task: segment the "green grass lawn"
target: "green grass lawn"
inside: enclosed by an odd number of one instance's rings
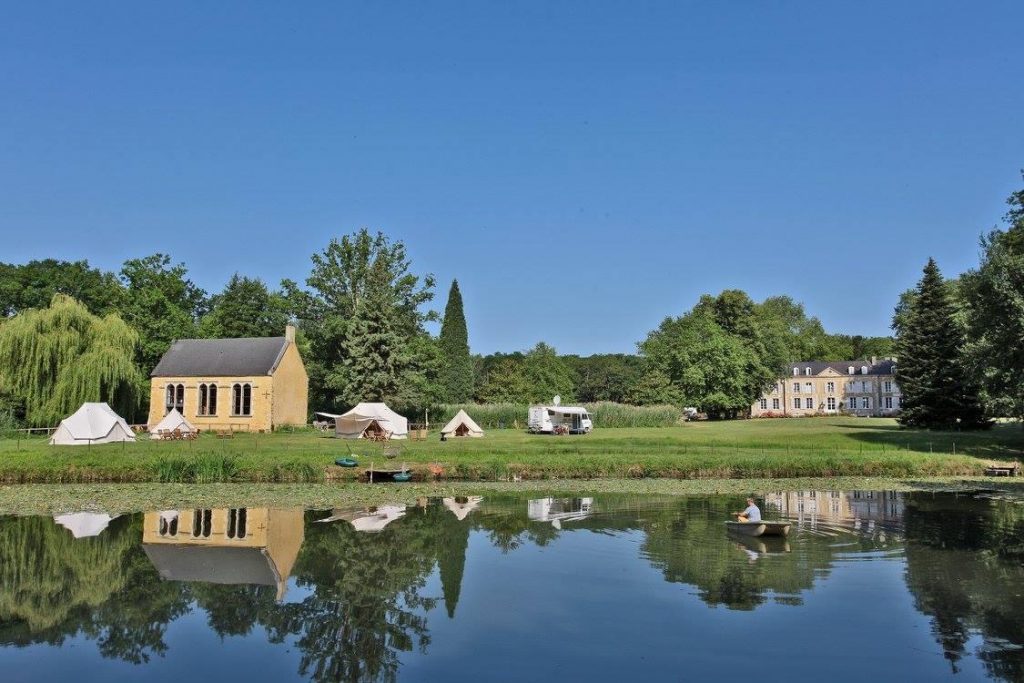
[[[1024,442],[1024,429],[1015,424],[1001,424],[985,432],[928,432],[902,429],[892,420],[841,417],[689,423],[672,428],[598,429],[590,435],[554,437],[509,430],[490,430],[484,438],[441,441],[435,431],[427,442],[392,442],[402,450],[395,460],[385,460],[380,445],[362,441],[341,441],[311,430],[259,435],[239,434],[233,440],[204,435],[193,442],[155,442],[143,437],[136,443],[81,447],[50,447],[43,438],[0,440],[0,482],[205,482],[238,481],[266,482],[351,480],[372,462],[378,468],[393,468],[404,462],[421,478],[429,477],[429,465],[439,463],[446,479],[499,480],[519,476],[527,479],[672,477],[690,479],[771,477],[904,476],[978,475],[988,460],[1019,460]],[[359,455],[360,469],[334,468],[333,459],[351,453]]]

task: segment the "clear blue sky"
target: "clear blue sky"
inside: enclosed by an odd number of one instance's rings
[[[898,293],[914,283],[930,254],[950,276],[976,264],[978,235],[996,224],[1024,166],[1024,2],[1008,2],[427,2],[33,2],[4,2],[0,24],[0,261],[78,257],[112,270],[127,258],[163,250],[186,264],[198,285],[218,291],[235,270],[275,283],[283,277],[304,280],[311,255],[332,237],[366,226],[406,241],[418,270],[437,274],[440,309],[452,277],[462,283],[472,347],[477,352],[526,348],[542,338],[566,353],[627,351],[665,316],[685,312],[701,294],[738,286],[757,298],[784,292],[801,301],[833,331],[885,335]]]

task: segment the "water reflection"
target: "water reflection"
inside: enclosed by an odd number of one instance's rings
[[[356,531],[369,532],[380,532],[389,524],[405,515],[405,505],[385,505],[384,506],[356,509],[334,509],[330,516],[316,521],[323,523],[328,523],[338,521],[348,521]]]
[[[440,615],[448,638],[458,626],[467,561],[497,549],[496,559],[532,547],[548,547],[563,539],[586,540],[592,532],[632,558],[628,575],[640,577],[649,566],[666,582],[683,587],[706,606],[687,617],[699,623],[712,606],[738,616],[772,604],[783,610],[800,610],[847,561],[899,563],[914,609],[929,620],[935,642],[954,674],[968,661],[980,662],[988,675],[1007,680],[1024,679],[1024,568],[1024,505],[982,497],[950,494],[804,491],[764,494],[766,516],[795,520],[791,538],[750,538],[728,535],[722,522],[740,501],[729,497],[648,498],[617,496],[562,498],[454,497],[400,505],[304,512],[298,509],[246,508],[165,510],[115,519],[0,517],[0,647],[59,646],[73,636],[92,642],[101,656],[138,664],[185,655],[168,647],[167,629],[189,613],[200,615],[212,636],[246,636],[263,647],[295,649],[299,677],[320,681],[395,680],[407,659],[431,655],[433,621]],[[532,579],[527,568],[514,585],[489,586],[488,590],[513,591],[528,605]],[[879,615],[860,614],[855,603],[846,603],[843,618],[869,626]],[[596,565],[573,564],[582,583],[601,563],[600,555]],[[479,590],[469,608],[474,615],[484,608]],[[496,611],[488,616],[497,624],[516,615]],[[559,543],[557,552],[570,553],[575,545]],[[467,643],[487,633],[461,634]],[[620,580],[615,591],[634,590]],[[661,610],[679,610],[680,605],[661,604]]]
[[[593,506],[593,498],[547,498],[528,500],[527,513],[529,521],[550,522],[554,528],[561,529],[562,523],[583,520],[590,516]]]
[[[234,585],[258,585],[274,587],[277,601],[284,599],[288,579],[304,538],[303,512],[299,509],[247,508],[178,510],[145,513],[143,521],[142,548],[163,580]]]

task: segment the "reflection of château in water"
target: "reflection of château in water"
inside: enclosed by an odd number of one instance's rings
[[[903,494],[896,492],[857,491],[853,492],[831,491],[790,491],[768,493],[764,496],[766,508],[780,512],[783,517],[794,519],[800,524],[814,528],[819,521],[834,523],[848,523],[854,528],[872,532],[877,526],[889,529],[902,527],[905,506]]]
[[[144,514],[143,549],[163,580],[225,584],[248,584],[276,586],[278,600],[283,599],[288,579],[304,538],[303,511],[299,508],[288,509],[270,508],[231,508],[227,509],[196,509],[150,512]]]
[[[528,501],[528,519],[532,521],[549,522],[558,529],[563,522],[582,520],[590,516],[593,506],[593,498],[550,498],[534,499]]]

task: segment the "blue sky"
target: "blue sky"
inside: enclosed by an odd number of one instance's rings
[[[915,282],[928,255],[950,276],[976,264],[978,235],[996,224],[1024,166],[1024,2],[734,2],[467,2],[3,3],[0,8],[0,261],[79,257],[110,270],[129,258],[162,250],[185,262],[199,285],[217,291],[235,270],[268,280],[305,279],[311,254],[336,236],[367,226],[406,241],[418,270],[438,276],[440,309],[452,277],[462,285],[473,350],[479,352],[526,348],[542,338],[567,353],[627,351],[665,316],[683,313],[703,293],[739,286],[756,298],[789,293],[834,331],[885,335],[898,293]]]

